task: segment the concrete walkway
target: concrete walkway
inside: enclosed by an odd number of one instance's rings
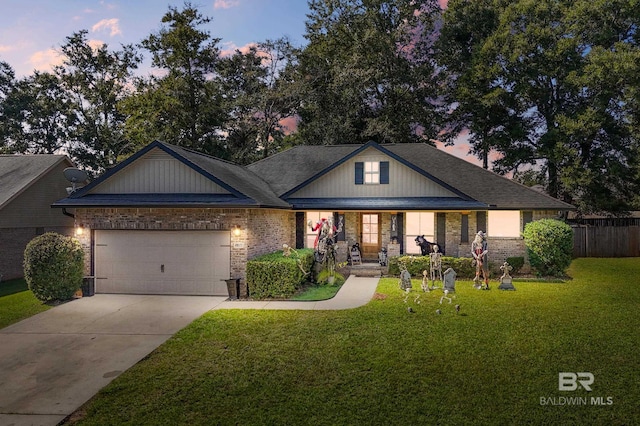
[[[116,377],[139,361],[180,330],[209,310],[222,309],[267,309],[324,310],[347,309],[362,306],[370,301],[380,279],[350,276],[333,299],[315,302],[293,301],[254,302],[250,301],[230,301],[223,297],[183,296],[108,295],[101,294],[68,302],[0,330],[0,425],[27,426],[55,426],[78,408]]]
[[[355,308],[367,304],[371,299],[378,285],[379,278],[363,277],[359,277],[351,275],[347,279],[334,298],[328,300],[318,301],[260,301],[228,300],[223,303],[216,306],[213,310],[224,309],[262,309],[285,310],[338,310]]]

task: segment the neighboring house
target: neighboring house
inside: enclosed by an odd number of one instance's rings
[[[23,255],[27,243],[36,236],[51,231],[70,235],[73,231],[73,219],[62,214],[60,210],[51,208],[52,203],[66,195],[66,188],[71,184],[64,178],[63,169],[74,166],[67,157],[62,155],[0,155],[0,274],[3,280],[23,277]]]
[[[247,259],[280,249],[284,243],[300,248],[312,246],[316,235],[306,224],[331,216],[343,227],[338,238],[343,255],[349,245],[359,242],[366,258],[376,259],[381,247],[388,247],[390,254],[420,253],[413,239],[419,234],[438,243],[447,256],[470,256],[470,243],[478,230],[487,231],[492,262],[500,262],[509,256],[524,256],[525,250],[521,232],[527,222],[545,217],[557,217],[560,211],[572,210],[573,206],[535,191],[425,144],[381,145],[371,142],[364,145],[310,146],[295,147],[248,166],[243,167],[179,147],[155,141],[90,184],[53,205],[75,210],[77,224],[91,230],[82,236],[88,256],[87,272],[96,276],[96,292],[178,294],[227,294],[225,279],[244,277]]]

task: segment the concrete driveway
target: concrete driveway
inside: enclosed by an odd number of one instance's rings
[[[94,395],[112,380],[151,352],[175,333],[203,314],[225,301],[223,297],[116,295],[101,294],[66,303],[0,330],[0,425],[56,425]]]

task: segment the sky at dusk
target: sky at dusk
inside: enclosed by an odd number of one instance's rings
[[[32,74],[34,70],[51,71],[52,66],[62,62],[58,52],[66,37],[86,28],[90,42],[98,45],[105,43],[113,50],[118,50],[122,45],[138,43],[161,28],[161,18],[168,10],[169,5],[182,9],[185,1],[164,0],[3,0],[0,15],[0,60],[8,63],[15,70],[17,79]],[[305,22],[309,11],[306,0],[201,0],[192,2],[204,16],[213,18],[207,29],[213,37],[221,39],[219,46],[224,53],[244,48],[256,42],[288,36],[295,45],[304,45]],[[479,165],[478,159],[467,156],[468,146],[464,142],[464,135],[460,142],[445,150]],[[439,0],[444,7],[447,0]]]

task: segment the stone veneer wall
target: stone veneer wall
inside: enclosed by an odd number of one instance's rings
[[[92,209],[76,209],[76,222],[91,230],[231,230],[237,226],[241,229],[240,236],[235,236],[231,231],[231,252],[230,275],[235,278],[244,278],[246,273],[246,261],[256,256],[281,249],[283,244],[291,244],[295,239],[295,213],[286,211],[253,209],[167,208],[90,208]],[[92,253],[91,240],[92,232],[84,232],[79,238],[85,251],[85,272],[88,276],[92,273],[91,268]]]

